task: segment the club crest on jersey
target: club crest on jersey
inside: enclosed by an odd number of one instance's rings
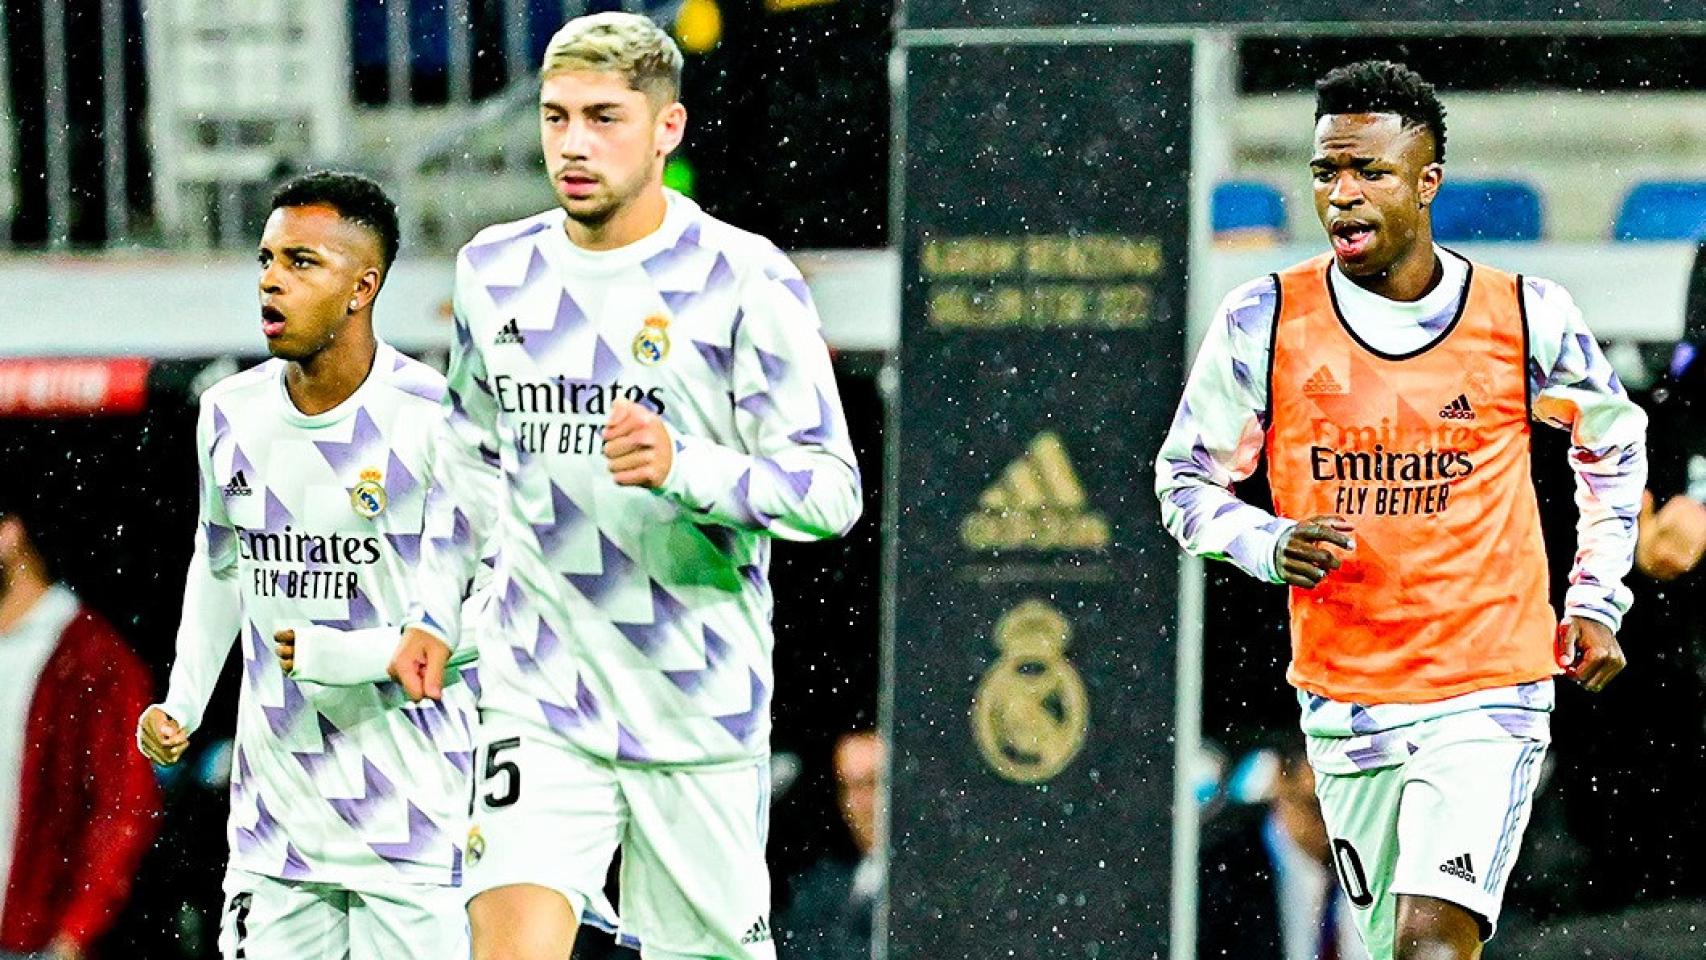
[[[368,519],[375,518],[385,510],[387,505],[387,495],[381,481],[382,475],[380,471],[372,468],[362,470],[360,482],[351,490],[351,506],[357,514]]]
[[[486,843],[478,826],[472,826],[467,835],[465,861],[468,866],[472,866],[478,863],[486,851]]]
[[[643,365],[653,366],[667,358],[670,347],[670,340],[667,333],[669,318],[661,314],[651,316],[645,319],[641,330],[634,339],[632,349],[634,358]]]

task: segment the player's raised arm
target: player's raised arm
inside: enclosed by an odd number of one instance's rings
[[[1241,501],[1232,491],[1233,485],[1251,476],[1259,465],[1266,436],[1268,349],[1278,293],[1271,277],[1248,283],[1228,296],[1217,313],[1198,354],[1171,427],[1156,457],[1156,489],[1164,525],[1186,550],[1195,555],[1228,561],[1259,581],[1283,582],[1275,558],[1286,536],[1296,524]]]
[[[778,270],[747,277],[741,294],[742,317],[735,331],[732,386],[736,404],[736,423],[744,449],[736,449],[669,428],[671,463],[661,479],[661,493],[710,521],[791,540],[817,540],[844,534],[857,520],[863,507],[860,480],[829,356],[814,306],[800,276],[777,254]],[[621,458],[630,454],[625,439],[637,431],[613,420],[614,430],[606,430],[606,453],[622,483]],[[644,409],[628,405],[625,416],[646,415]]]
[[[157,763],[174,764],[187,748],[189,735],[199,726],[219,673],[242,624],[241,597],[235,577],[238,554],[237,532],[226,513],[220,486],[237,478],[219,478],[213,468],[212,450],[217,437],[218,407],[204,399],[198,420],[197,439],[200,500],[194,550],[185,583],[184,601],[176,641],[176,653],[165,702],[148,707],[138,722],[138,741],[144,753]]]

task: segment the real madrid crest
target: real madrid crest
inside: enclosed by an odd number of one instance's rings
[[[382,473],[378,470],[370,468],[362,470],[360,482],[351,491],[351,506],[357,514],[368,519],[375,518],[385,510],[387,505],[387,495],[382,482]]]
[[[657,314],[645,319],[641,330],[636,336],[633,342],[632,352],[636,360],[643,365],[653,366],[667,358],[670,347],[670,341],[667,331],[669,319],[666,315]]]
[[[1060,773],[1083,747],[1089,724],[1088,696],[1082,680],[1064,654],[1072,630],[1060,611],[1040,600],[1027,600],[1005,614],[996,625],[995,643],[1002,653],[985,675],[974,696],[972,717],[975,739],[987,763],[996,774],[1014,782],[1030,784],[1046,782]]]
[[[466,864],[472,866],[478,863],[485,853],[486,843],[478,826],[472,826],[469,830],[466,842]]]

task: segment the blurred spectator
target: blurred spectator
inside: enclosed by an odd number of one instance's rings
[[[1706,607],[1702,607],[1700,559],[1706,545],[1706,350],[1706,246],[1697,254],[1689,292],[1684,336],[1674,349],[1668,368],[1647,396],[1649,475],[1630,587],[1636,596],[1622,633],[1636,639],[1627,676],[1596,701],[1562,689],[1555,727],[1558,792],[1567,816],[1564,829],[1587,853],[1584,865],[1567,873],[1568,887],[1558,888],[1532,931],[1514,930],[1495,956],[1545,960],[1598,957],[1638,960],[1706,956],[1706,875],[1698,867],[1699,852],[1706,847],[1706,799],[1697,786],[1706,775]]]
[[[1560,716],[1583,728],[1570,742],[1566,788],[1572,799],[1571,826],[1591,852],[1592,909],[1606,910],[1660,898],[1706,898],[1706,879],[1694,861],[1706,840],[1706,803],[1697,786],[1706,773],[1706,684],[1706,607],[1703,603],[1701,559],[1706,550],[1706,349],[1706,253],[1698,254],[1686,308],[1684,337],[1675,346],[1667,369],[1646,399],[1650,418],[1648,489],[1640,516],[1634,575],[1628,579],[1636,598],[1625,633],[1638,639],[1639,657],[1626,685],[1589,707],[1561,701]]]
[[[1706,348],[1706,245],[1697,251],[1687,299],[1683,338],[1676,344],[1665,376],[1653,392],[1651,404],[1649,495],[1642,514],[1636,564],[1641,572],[1659,581],[1672,581],[1696,570],[1706,549],[1706,428],[1706,358],[1700,355]]]
[[[783,954],[793,960],[868,960],[872,956],[873,910],[886,885],[886,861],[877,836],[878,807],[886,746],[874,731],[855,731],[840,737],[833,755],[840,811],[859,859],[856,863],[829,856],[803,871],[792,884],[792,902],[775,927],[784,942]]]
[[[132,741],[131,719],[151,701],[151,677],[138,657],[99,615],[84,607],[66,587],[55,582],[32,536],[48,524],[21,493],[0,488],[0,877],[10,880],[0,891],[0,957],[29,956],[65,960],[94,956],[91,946],[109,928],[128,897],[133,875],[155,832],[158,797],[153,772]]]
[[[1334,875],[1331,844],[1314,790],[1315,784],[1301,735],[1287,739],[1272,754],[1266,804],[1229,806],[1205,827],[1199,894],[1198,956],[1203,960],[1368,960],[1353,923],[1351,906]]]

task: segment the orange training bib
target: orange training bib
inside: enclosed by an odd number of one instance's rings
[[[1280,297],[1270,368],[1271,420],[1266,449],[1276,513],[1299,521],[1322,513],[1343,515],[1354,527],[1355,547],[1315,590],[1291,589],[1293,659],[1287,677],[1296,687],[1337,700],[1364,704],[1429,702],[1488,688],[1523,683],[1557,674],[1552,647],[1556,621],[1548,599],[1548,571],[1530,472],[1527,332],[1518,276],[1471,264],[1467,293],[1452,324],[1426,348],[1401,356],[1383,354],[1361,342],[1341,317],[1327,278],[1331,255],[1310,260],[1277,275]]]

